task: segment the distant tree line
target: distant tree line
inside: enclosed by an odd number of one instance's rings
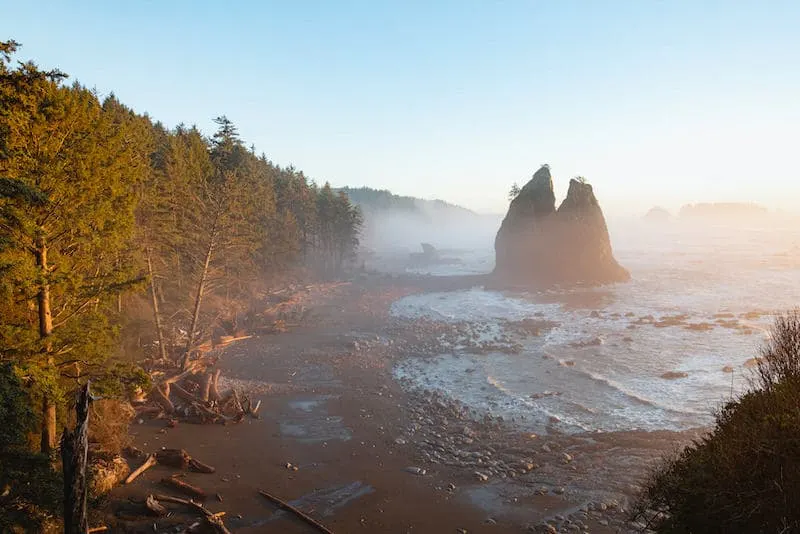
[[[327,183],[320,187],[295,168],[281,168],[246,146],[230,119],[219,117],[215,134],[209,139],[193,127],[180,126],[170,129],[126,107],[113,95],[103,99],[79,84],[67,85],[63,72],[41,70],[32,63],[15,63],[17,42],[0,42],[0,370],[23,385],[37,407],[42,452],[49,453],[56,444],[56,417],[63,412],[65,393],[91,376],[99,393],[131,385],[144,379],[131,365],[112,357],[118,350],[120,329],[153,334],[160,357],[170,357],[167,340],[181,332],[181,354],[187,354],[221,319],[217,307],[243,308],[256,291],[289,276],[338,277],[355,256],[362,220],[360,211],[343,192],[336,192]],[[135,300],[150,310],[135,316],[128,305]]]
[[[387,190],[380,190],[367,187],[345,187],[338,190],[343,193],[366,214],[390,211],[397,211],[426,216],[430,216],[436,213],[443,213],[449,215],[457,215],[469,217],[477,215],[470,210],[441,200],[428,200],[415,197],[397,195]]]

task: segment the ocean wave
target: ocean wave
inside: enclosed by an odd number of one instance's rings
[[[685,415],[699,415],[703,412],[701,412],[687,408],[680,409],[662,404],[654,400],[646,398],[608,377],[584,369],[576,368],[572,368],[577,373],[595,382],[603,385],[609,388],[635,403],[657,409],[676,414]]]

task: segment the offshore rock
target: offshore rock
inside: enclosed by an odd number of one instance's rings
[[[513,199],[495,241],[496,265],[492,282],[494,286],[536,288],[558,285],[599,285],[630,280],[630,275],[614,258],[605,219],[591,185],[579,180],[571,179],[567,196],[556,210],[552,178],[548,167],[543,165]]]

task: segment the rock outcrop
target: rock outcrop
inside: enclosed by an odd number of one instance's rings
[[[546,287],[556,285],[598,285],[629,280],[630,274],[614,259],[605,219],[590,184],[572,179],[566,197],[557,210],[550,169],[543,165],[513,200],[495,239],[496,265],[493,280],[495,285],[510,287]]]

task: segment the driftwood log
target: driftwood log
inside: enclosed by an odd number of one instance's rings
[[[170,392],[170,383],[164,383],[164,389],[157,385],[153,387],[149,396],[155,402],[160,405],[167,414],[171,414],[175,412],[175,407],[169,398]]]
[[[64,487],[64,534],[86,534],[88,530],[87,501],[88,488],[86,482],[86,471],[88,455],[88,427],[89,405],[91,398],[89,390],[90,385],[88,381],[81,390],[75,408],[77,417],[74,432],[65,428],[61,442],[61,453],[63,465]]]
[[[258,412],[260,408],[262,401],[258,400],[255,406],[250,411],[250,415],[254,418],[259,418]]]
[[[218,388],[218,384],[221,371],[220,369],[216,369],[212,377],[210,389],[209,394],[209,400],[214,401],[220,401],[220,396]]]
[[[156,501],[160,501],[184,505],[194,509],[202,513],[206,520],[206,521],[217,534],[232,534],[225,526],[221,518],[224,514],[224,512],[214,514],[200,504],[193,501],[165,495],[155,495],[153,496]]]
[[[145,504],[146,508],[154,515],[159,516],[163,516],[168,513],[167,509],[156,500],[153,495],[149,495],[146,497]]]
[[[157,463],[155,455],[149,454],[145,460],[137,469],[130,473],[128,477],[125,479],[124,484],[129,484],[148,469],[153,466]]]
[[[213,377],[212,373],[207,372],[203,378],[201,390],[201,400],[204,402],[208,402],[210,399],[210,394],[213,382]]]
[[[179,479],[174,476],[162,478],[161,483],[166,486],[170,487],[193,497],[203,500],[205,499],[207,495],[205,491],[198,487],[192,485]]]
[[[194,458],[190,458],[189,463],[189,468],[193,471],[201,473],[211,474],[215,472],[215,468],[209,465],[199,461]]]
[[[175,395],[188,402],[202,402],[202,400],[176,383],[171,385],[172,391]]]
[[[325,534],[334,534],[328,528],[303,512],[284,501],[262,490],[258,490],[260,494],[278,506],[282,509],[290,512],[307,523],[313,526]]]
[[[161,449],[156,454],[156,458],[159,464],[183,470],[188,469],[191,457],[184,449]]]

